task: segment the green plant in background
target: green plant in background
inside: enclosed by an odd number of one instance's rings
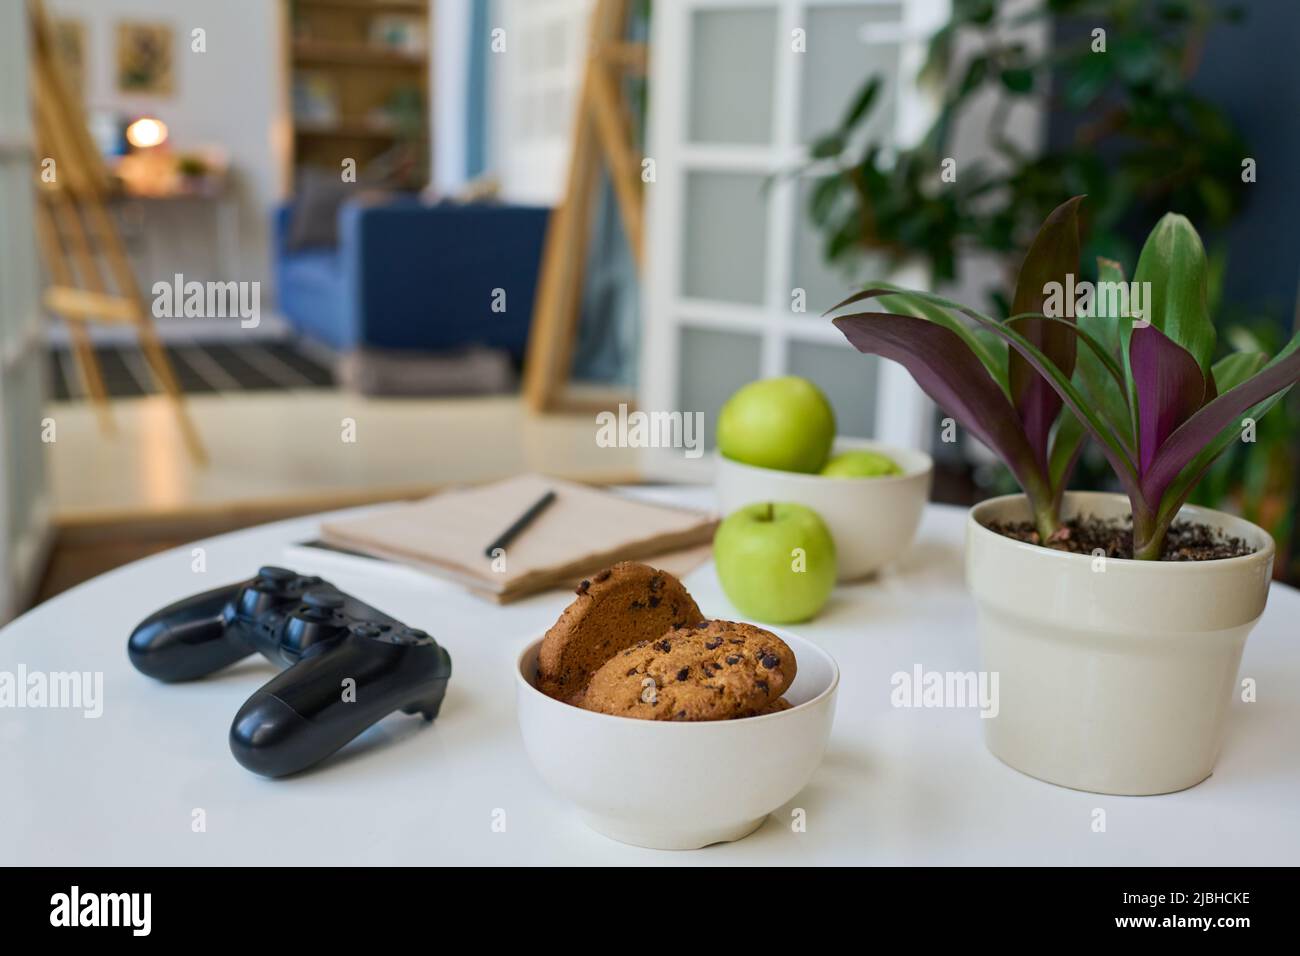
[[[810,198],[810,217],[825,236],[825,259],[836,265],[852,264],[866,252],[885,252],[894,262],[921,259],[938,283],[955,278],[959,251],[966,246],[997,252],[1018,251],[1064,195],[1088,194],[1088,218],[1083,224],[1083,262],[1093,263],[1099,255],[1131,261],[1135,251],[1123,226],[1152,221],[1171,207],[1211,230],[1226,225],[1240,205],[1241,158],[1250,154],[1223,111],[1189,90],[1207,31],[1218,22],[1236,17],[1211,0],[1044,0],[1029,11],[1009,16],[1000,0],[954,0],[952,20],[932,38],[921,82],[942,87],[939,116],[919,144],[897,151],[864,140],[864,129],[878,105],[884,80],[871,76],[854,98],[838,129],[820,138],[812,147],[813,164],[834,163],[834,171],[816,179]],[[1064,148],[1042,153],[1025,153],[1004,132],[1010,109],[1029,98],[1046,99],[1048,109],[1072,119],[1076,134]],[[944,159],[952,157],[955,125],[975,97],[991,89],[999,96],[987,134],[994,155],[983,161],[965,161],[951,182],[941,179]],[[1085,25],[1078,39],[1037,51],[1006,35],[1011,28],[1061,17]],[[1090,28],[1104,28],[1104,53]]]
[[[426,132],[427,112],[423,94],[418,86],[402,86],[393,90],[383,106],[383,113],[401,136],[412,139],[422,139]]]
[[[209,171],[209,162],[200,154],[183,154],[178,156],[176,161],[178,173],[183,176],[193,178],[204,177]]]
[[[1272,413],[1257,420],[1253,442],[1234,443],[1209,470],[1189,501],[1209,507],[1233,510],[1267,530],[1275,539],[1277,550],[1274,572],[1278,578],[1296,580],[1300,572],[1294,551],[1297,511],[1296,492],[1300,479],[1300,393],[1292,393],[1285,398]],[[1237,351],[1274,354],[1285,343],[1285,337],[1273,321],[1258,321],[1230,327],[1224,334]]]

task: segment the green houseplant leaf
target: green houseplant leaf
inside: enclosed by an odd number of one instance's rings
[[[1126,385],[1122,380],[1117,383],[1112,370],[1122,368],[1121,301],[1120,290],[1128,289],[1122,266],[1112,260],[1099,258],[1097,281],[1091,307],[1077,317],[1076,322],[1080,332],[1093,336],[1100,344],[1109,362],[1092,349],[1081,349],[1076,359],[1075,380],[1091,405],[1110,428],[1132,459],[1136,460],[1136,437],[1130,407],[1126,399]]]
[[[1151,291],[1143,318],[1192,355],[1203,373],[1208,375],[1216,341],[1216,331],[1208,313],[1207,294],[1208,269],[1204,247],[1196,231],[1185,217],[1171,213],[1164,216],[1150,234],[1142,250],[1133,280]]]

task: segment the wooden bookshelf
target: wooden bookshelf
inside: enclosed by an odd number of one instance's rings
[[[427,0],[299,0],[299,7],[306,8],[342,9],[349,11],[361,10],[365,12],[402,13],[426,14],[428,6]]]
[[[402,183],[416,188],[427,183],[429,90],[430,0],[283,0],[286,12],[286,67],[292,116],[292,129],[288,166],[290,184],[299,168],[313,165],[338,172],[344,159],[354,158],[363,173],[380,159],[386,167],[397,161],[411,181]]]
[[[352,42],[297,41],[292,45],[295,62],[304,66],[326,65],[331,66],[384,66],[424,68],[427,64],[427,54],[389,50],[369,44]]]
[[[296,128],[296,135],[300,137],[365,138],[386,139],[391,140],[407,135],[406,131],[384,123],[358,121],[354,122],[326,123],[299,123]]]

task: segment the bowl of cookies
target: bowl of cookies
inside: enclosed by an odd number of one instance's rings
[[[576,598],[543,637],[530,643],[518,657],[516,676],[518,715],[526,751],[542,778],[575,806],[588,826],[620,842],[661,849],[691,849],[744,838],[805,787],[820,763],[831,731],[839,672],[832,656],[805,639],[745,623],[706,619],[679,579],[643,564],[624,561],[580,584]]]

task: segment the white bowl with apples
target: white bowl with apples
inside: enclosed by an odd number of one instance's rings
[[[838,582],[865,579],[902,555],[913,541],[929,496],[933,469],[932,457],[922,451],[861,439],[834,436],[834,417],[827,400],[813,384],[793,377],[752,382],[729,400],[719,415],[715,487],[721,512],[726,517],[747,506],[770,503],[801,505],[818,513],[833,539]],[[771,517],[751,510],[754,536],[782,534],[780,508]]]
[[[589,827],[620,842],[659,849],[691,849],[741,839],[756,830],[768,816],[802,791],[822,761],[832,726],[840,670],[830,654],[806,640],[778,629],[775,633],[795,652],[796,678],[783,696],[793,707],[774,713],[742,719],[690,722],[644,720],[589,711],[552,698],[537,689],[534,682],[541,639],[529,643],[520,654],[515,671],[518,717],[527,754],[544,781],[576,808]]]

